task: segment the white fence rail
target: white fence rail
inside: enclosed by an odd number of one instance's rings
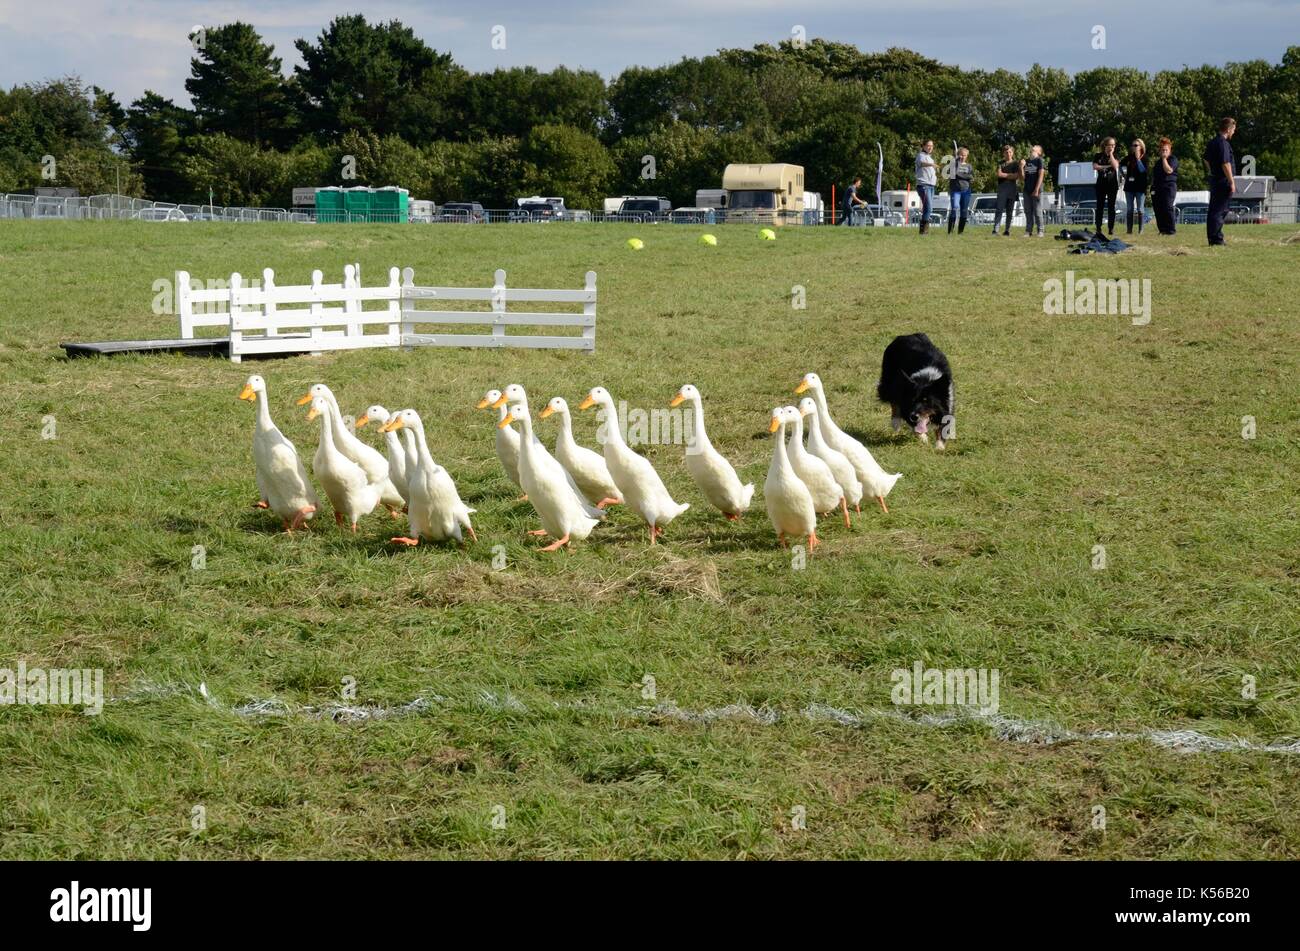
[[[225,280],[196,283],[186,271],[175,272],[176,306],[182,339],[194,339],[196,329],[214,327],[228,332],[230,360],[237,363],[246,355],[307,352],[315,355],[330,350],[432,346],[574,349],[592,353],[595,349],[596,311],[596,273],[588,271],[583,289],[508,288],[505,270],[496,270],[491,288],[416,286],[413,269],[389,268],[387,284],[364,287],[360,281],[360,265],[348,264],[341,284],[325,284],[321,270],[313,271],[311,285],[276,285],[274,271],[265,268],[260,281],[247,282],[238,271]],[[507,333],[509,327],[580,328],[580,335]],[[510,303],[581,305],[581,311],[510,310]],[[421,302],[486,302],[490,310],[423,308]],[[468,325],[490,327],[490,333],[430,332],[432,327]]]

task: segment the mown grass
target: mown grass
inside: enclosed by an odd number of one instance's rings
[[[997,667],[1003,714],[1081,729],[1187,728],[1268,743],[1300,738],[1297,509],[1300,250],[1282,227],[1229,228],[1230,247],[1211,253],[1198,229],[1109,258],[1067,257],[1060,243],[838,229],[785,231],[771,244],[746,227],[718,227],[719,247],[705,250],[690,227],[535,227],[233,226],[4,222],[0,228],[0,483],[0,666],[104,667],[111,696],[129,697],[143,685],[206,685],[225,706],[266,698],[317,706],[339,700],[342,679],[355,677],[358,703],[398,704],[432,693],[444,698],[423,715],[363,723],[241,717],[182,692],[111,704],[95,719],[65,708],[0,707],[0,857],[952,857],[1298,857],[1300,849],[1300,757],[1280,753],[1176,754],[1139,741],[1024,745],[996,739],[980,724],[935,730],[885,719],[857,729],[798,716],[810,702],[855,711],[888,709],[895,667]],[[703,389],[711,440],[761,487],[769,457],[766,417],[808,369],[823,375],[839,422],[865,439],[886,467],[904,472],[886,515],[866,509],[850,533],[829,520],[805,571],[777,547],[760,502],[738,526],[712,514],[687,478],[677,445],[646,450],[677,495],[695,505],[653,550],[631,515],[620,513],[569,556],[536,553],[531,508],[516,501],[492,454],[490,419],[473,405],[486,388],[521,381],[535,402],[602,384],[633,407],[659,408],[688,380]],[[502,266],[514,285],[578,287],[587,268],[599,271],[598,353],[440,350],[356,353],[243,364],[170,356],[65,361],[60,340],[173,336],[174,319],[151,314],[152,282],[181,267],[202,278],[274,267],[282,284],[358,261],[369,283],[396,264],[430,283],[482,285]],[[397,551],[386,542],[396,523],[372,514],[357,537],[337,533],[327,512],[309,533],[286,538],[251,502],[250,408],[234,399],[248,372],[267,377],[275,419],[308,457],[316,435],[293,400],[315,381],[328,382],[350,413],[376,402],[423,412],[433,450],[477,510],[478,545]],[[925,330],[951,357],[958,380],[958,439],[942,456],[890,432],[873,392],[882,348],[895,333]],[[1153,318],[1044,316],[1043,280],[1077,275],[1152,279]],[[692,711],[740,702],[789,714],[775,725],[638,716],[645,674],[655,677],[658,699]],[[807,310],[791,309],[793,285],[807,288]],[[506,546],[508,568],[490,570],[496,544]],[[191,829],[193,806],[206,807],[207,830]],[[191,569],[192,546],[206,547],[206,568]],[[57,439],[41,439],[44,416],[56,417]],[[790,828],[797,805],[807,808],[807,830]],[[1105,832],[1091,828],[1095,805],[1106,807]],[[1106,546],[1106,570],[1090,567],[1097,544]]]

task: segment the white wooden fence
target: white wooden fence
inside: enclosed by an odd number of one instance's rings
[[[316,355],[328,350],[430,346],[555,348],[595,352],[596,274],[589,270],[582,290],[508,288],[505,270],[496,270],[494,286],[482,288],[415,286],[413,269],[389,268],[387,285],[361,286],[359,266],[346,265],[342,284],[324,284],[322,271],[314,270],[311,285],[277,285],[272,269],[264,269],[261,282],[247,283],[239,272],[205,287],[193,282],[188,272],[178,271],[175,276],[176,304],[182,339],[193,339],[196,328],[217,327],[228,331],[231,361],[239,363],[244,355],[309,352]],[[581,305],[581,311],[511,311],[510,303],[538,303]],[[490,310],[422,309],[421,302],[485,302]],[[581,328],[581,335],[507,333],[507,327]],[[419,328],[432,326],[490,326],[490,333],[428,332]]]

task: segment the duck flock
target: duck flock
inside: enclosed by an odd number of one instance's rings
[[[651,545],[691,503],[675,501],[652,463],[629,446],[620,430],[614,397],[603,387],[592,388],[577,408],[604,410],[603,452],[578,443],[569,406],[561,396],[551,399],[537,416],[559,422],[553,454],[536,434],[527,395],[520,384],[486,392],[477,407],[498,410],[494,433],[495,452],[506,474],[536,511],[542,527],[528,533],[552,539],[542,550],[557,551],[589,537],[613,505],[625,505],[647,524]],[[356,532],[359,519],[383,506],[397,519],[406,512],[410,534],[392,538],[393,543],[411,546],[429,542],[477,540],[471,518],[475,511],[464,503],[449,472],[433,460],[420,415],[413,408],[393,412],[373,404],[355,422],[356,430],[375,422],[385,441],[384,453],[358,438],[347,425],[331,389],[318,382],[298,402],[321,429],[311,468],[334,512],[336,523]],[[777,406],[770,413],[773,453],[763,490],[767,514],[783,547],[788,537],[806,538],[809,553],[816,547],[818,515],[840,516],[851,527],[850,506],[859,513],[861,500],[872,497],[887,514],[886,498],[901,474],[885,472],[862,443],[842,431],[831,418],[821,378],[809,372],[794,390],[806,394],[796,406]],[[257,405],[253,444],[259,507],[274,513],[289,533],[304,526],[319,510],[319,499],[294,444],[280,432],[270,416],[265,379],[253,374],[239,396]],[[685,452],[685,467],[707,503],[729,520],[739,520],[750,507],[756,486],[742,483],[733,466],[707,439],[701,393],[688,383],[672,399],[670,407],[691,403],[694,427]]]

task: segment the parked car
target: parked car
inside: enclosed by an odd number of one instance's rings
[[[176,208],[147,208],[135,213],[131,216],[132,220],[149,221],[184,222],[189,220],[185,214]]]
[[[672,223],[687,224],[716,224],[719,218],[713,208],[693,207],[683,207],[674,210],[669,219]]]
[[[562,219],[562,215],[552,203],[545,201],[529,201],[519,204],[517,209],[509,214],[509,221],[514,222],[548,222]]]
[[[485,223],[487,219],[486,213],[480,202],[448,202],[443,205],[440,212],[436,216],[436,220],[447,222],[476,223]]]
[[[1262,211],[1259,206],[1244,204],[1232,204],[1229,208],[1225,222],[1231,224],[1269,224],[1269,219]]]
[[[617,214],[620,219],[624,220],[644,223],[668,220],[673,211],[671,203],[668,198],[637,196],[625,200],[620,206]]]

